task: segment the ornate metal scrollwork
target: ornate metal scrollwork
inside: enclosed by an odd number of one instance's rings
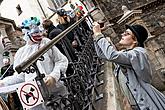
[[[90,110],[91,107],[93,109],[91,110],[96,110],[94,106],[93,102],[103,97],[97,90],[97,85],[98,81],[96,77],[99,69],[100,64],[101,63],[97,61],[100,60],[96,57],[96,53],[94,48],[92,36],[92,32],[85,31],[83,25],[79,25],[74,31],[80,32],[78,37],[77,38],[83,37],[81,51],[78,51],[78,60],[73,62],[70,62],[70,69],[71,71],[66,72],[66,75],[63,74],[65,73],[61,73],[61,77],[60,80],[63,81],[68,90],[68,94],[64,94],[64,96],[55,97],[51,94],[53,96],[50,96],[49,92],[46,91],[47,89],[44,83],[43,79],[44,77],[40,72],[36,64],[38,60],[39,61],[43,61],[44,60],[43,53],[39,58],[38,54],[36,54],[32,57],[28,59],[30,60],[27,65],[26,63],[23,63],[23,66],[18,66],[18,71],[24,70],[24,68],[26,68],[24,72],[28,73],[26,74],[32,73],[36,73],[37,75],[36,81],[40,81],[44,94],[44,98],[48,100],[46,100],[46,105],[49,109],[49,107],[53,110]],[[35,62],[31,62],[31,60],[37,60]],[[43,49],[39,49],[44,52],[46,51]],[[78,31],[76,30],[81,29]],[[96,96],[96,98],[93,97]],[[80,22],[83,23],[85,22]]]
[[[31,73],[35,73],[36,71],[37,69],[38,71],[38,67],[36,66],[36,62],[39,61],[43,61],[44,60],[44,56],[42,56],[36,60],[37,61],[25,69],[26,70],[22,72],[26,72],[27,74]]]

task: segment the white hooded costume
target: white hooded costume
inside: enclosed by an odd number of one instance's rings
[[[54,46],[46,52],[43,56],[44,56],[44,61],[37,61],[37,66],[40,72],[40,73],[44,73],[46,76],[49,75],[56,79],[57,83],[52,88],[52,86],[48,88],[50,92],[54,94],[56,96],[60,95],[64,95],[66,93],[66,89],[62,82],[59,81],[60,76],[60,72],[65,72],[67,68],[68,64],[68,61],[66,57]],[[15,55],[14,62],[14,68],[18,65],[20,64],[26,59],[30,56],[37,51],[38,51],[39,48],[43,46],[50,41],[48,38],[43,38],[40,44],[33,44],[31,45],[27,43],[27,44],[19,49]],[[5,85],[5,86],[10,85],[16,84],[19,83],[26,81],[30,81],[34,79],[36,77],[36,73],[32,73],[28,74],[22,72],[22,73],[14,75],[10,77],[6,77],[3,81]],[[47,110],[49,109],[45,108],[44,103],[42,106],[40,105],[33,108],[30,110]]]

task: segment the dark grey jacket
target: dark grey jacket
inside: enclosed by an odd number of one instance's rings
[[[147,54],[145,49],[140,47],[137,47],[131,50],[127,51],[116,51],[116,50],[104,37],[104,35],[100,34],[102,35],[98,35],[95,40],[95,46],[97,54],[102,58],[103,58],[115,63],[115,64],[120,65],[119,67],[118,76],[115,72],[115,76],[120,78],[119,79],[119,81],[122,86],[124,86],[123,88],[128,90],[123,90],[126,91],[130,91],[131,94],[132,92],[133,97],[137,103],[140,108],[140,110],[165,110],[165,96],[160,92],[154,88],[151,84],[151,77],[152,73]],[[121,73],[125,74],[123,76],[125,77],[121,78],[120,76],[122,76]],[[123,72],[123,68],[124,66],[124,70]]]

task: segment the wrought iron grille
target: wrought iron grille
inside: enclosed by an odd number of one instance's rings
[[[31,73],[36,72],[37,74],[37,79],[36,77],[37,82],[40,82],[40,87],[44,93],[42,93],[48,107],[49,107],[53,110],[97,110],[94,106],[94,102],[99,100],[103,98],[103,94],[100,94],[97,89],[99,85],[103,84],[103,81],[100,81],[98,73],[100,72],[101,61],[100,60],[97,56],[94,47],[92,36],[92,31],[88,29],[88,30],[83,27],[84,19],[85,21],[86,16],[81,19],[68,28],[56,37],[47,45],[42,48],[44,49],[40,49],[40,51],[35,53],[26,61],[16,67],[16,69],[19,73],[23,71],[27,73]],[[71,73],[70,71],[65,74],[61,72],[61,76],[60,80],[64,82],[64,84],[67,88],[68,92],[68,94],[64,94],[63,96],[59,96],[58,98],[54,98],[53,94],[49,94],[49,93],[43,81],[44,75],[40,73],[37,67],[36,63],[39,59],[41,61],[45,59],[42,56],[43,54],[64,36],[69,32],[73,30],[77,36],[77,40],[81,41],[81,51],[77,51],[77,55],[78,59],[77,61],[70,61],[69,66],[73,71]],[[79,38],[83,38],[80,40]]]

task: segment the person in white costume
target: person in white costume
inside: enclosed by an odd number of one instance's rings
[[[56,97],[60,95],[64,95],[68,92],[67,91],[65,87],[61,81],[59,80],[61,71],[62,72],[65,72],[68,66],[68,61],[66,57],[54,46],[48,50],[43,56],[44,57],[44,61],[37,61],[37,66],[40,72],[40,73],[44,73],[45,75],[44,81],[46,84],[50,93],[54,93],[52,94]],[[24,26],[28,26],[30,31],[29,32],[27,35],[28,35],[27,44],[19,49],[16,53],[15,55],[13,68],[20,64],[28,58],[40,48],[46,44],[50,41],[48,38],[44,38],[42,35],[42,33],[38,27],[40,23],[38,19],[36,17],[32,17],[25,22],[27,23],[23,23]],[[30,81],[34,79],[36,77],[36,73],[31,73],[27,74],[23,72],[19,74],[14,74],[13,76],[7,77],[0,81],[0,87],[3,86],[13,85],[19,83],[26,81]],[[48,110],[50,109],[46,107],[44,103],[43,103],[29,110]]]

